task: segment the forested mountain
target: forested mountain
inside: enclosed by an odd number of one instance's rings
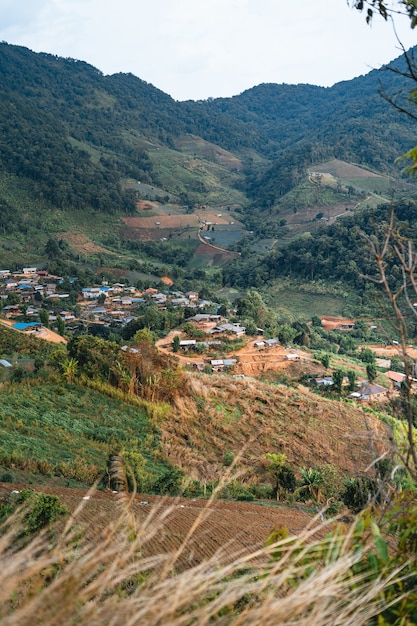
[[[139,178],[152,184],[158,184],[158,175],[148,154],[149,144],[177,149],[180,138],[187,134],[196,135],[238,155],[245,165],[239,184],[254,204],[269,204],[295,184],[301,171],[309,164],[334,156],[385,171],[399,171],[394,164],[396,158],[414,145],[417,139],[412,121],[400,114],[378,94],[381,82],[390,93],[409,86],[401,76],[389,71],[375,70],[364,76],[326,88],[307,85],[260,85],[231,98],[178,102],[155,87],[132,75],[120,74],[106,76],[87,63],[46,54],[36,54],[25,48],[1,43],[0,48],[0,113],[1,135],[0,165],[3,171],[32,180],[34,193],[55,206],[66,208],[94,207],[106,212],[133,211],[133,200],[118,184],[125,177]]]

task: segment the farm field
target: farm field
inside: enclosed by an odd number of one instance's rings
[[[266,506],[240,502],[210,501],[202,499],[172,498],[138,494],[132,497],[131,510],[144,537],[143,548],[143,556],[172,553],[180,549],[186,539],[185,545],[175,564],[175,569],[179,570],[195,565],[216,555],[220,563],[225,563],[237,553],[249,553],[264,546],[269,535],[275,528],[286,527],[291,534],[297,534],[308,526],[312,521],[313,515],[299,507],[295,508],[279,507],[270,503]],[[72,514],[82,504],[81,510],[76,516],[76,523],[86,529],[86,539],[98,544],[109,525],[117,523],[123,506],[118,495],[109,490],[90,492],[80,489],[36,487],[37,491],[56,494]],[[0,483],[0,496],[8,494],[14,489],[21,490],[24,485]],[[195,524],[195,528],[188,539],[188,535]],[[146,535],[152,536],[150,540],[146,541]],[[87,495],[88,499],[82,499]]]
[[[314,284],[306,285],[305,289],[302,284],[296,287],[286,280],[278,279],[270,287],[268,291],[268,296],[266,300],[269,306],[281,314],[287,316],[291,319],[309,320],[314,315],[322,316],[324,311],[329,315],[339,317],[343,317],[346,313],[347,306],[354,305],[356,299],[353,293],[348,300],[342,294],[334,293],[320,293],[320,286],[316,286],[316,291],[313,290]]]

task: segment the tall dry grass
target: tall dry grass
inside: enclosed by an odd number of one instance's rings
[[[355,572],[355,566],[365,561],[371,546],[365,543],[359,548],[355,539],[358,529],[357,524],[335,532],[323,539],[323,528],[317,520],[296,537],[285,537],[251,553],[227,554],[227,546],[204,562],[184,570],[177,567],[180,557],[198,527],[210,515],[210,501],[190,528],[183,543],[171,553],[160,554],[154,549],[151,557],[143,557],[144,549],[155,545],[164,520],[169,512],[154,508],[139,526],[129,507],[131,496],[124,492],[120,496],[120,516],[118,522],[108,526],[94,542],[83,539],[78,522],[80,509],[74,513],[56,537],[48,531],[24,544],[19,537],[19,515],[6,522],[0,540],[0,620],[2,626],[69,626],[78,625],[99,626],[145,624],[149,626],[240,625],[355,626],[367,624],[384,609],[384,591],[402,578],[401,568],[389,568],[370,580],[369,571]]]

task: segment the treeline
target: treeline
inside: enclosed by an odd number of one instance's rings
[[[292,276],[296,279],[342,281],[350,284],[360,289],[364,287],[366,280],[361,275],[376,277],[376,264],[370,249],[366,244],[366,237],[370,237],[373,241],[381,240],[388,224],[390,211],[386,204],[373,209],[366,209],[351,216],[347,216],[326,227],[322,231],[299,238],[283,248],[274,251],[268,256],[256,262],[252,256],[244,260],[238,259],[222,269],[224,284],[229,284],[243,289],[249,286],[259,287],[280,276]],[[395,204],[395,214],[403,235],[415,240],[417,233],[416,213],[417,205],[415,201],[403,201]],[[392,286],[399,285],[402,280],[401,268],[393,255],[387,254],[386,261],[389,269],[388,276]]]

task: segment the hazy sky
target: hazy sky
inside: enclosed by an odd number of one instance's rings
[[[326,86],[364,74],[399,56],[401,50],[390,25],[378,18],[371,27],[365,25],[365,16],[349,8],[343,0],[0,0],[0,40],[25,46],[37,52],[41,51],[87,61],[105,73],[130,72],[179,100],[237,95],[246,89],[264,82],[281,83],[308,83]],[[396,27],[406,49],[417,43],[417,31],[410,30],[407,20],[397,20]]]

